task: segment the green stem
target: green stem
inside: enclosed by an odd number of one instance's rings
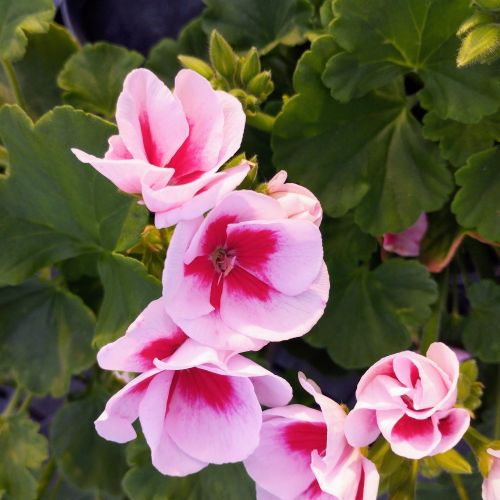
[[[25,110],[26,108],[25,100],[16,76],[14,68],[11,62],[7,60],[2,60],[2,64],[10,86],[14,94],[16,101],[19,106]]]
[[[468,495],[461,478],[458,474],[451,474],[451,477],[457,493],[458,498],[461,500],[469,500],[469,499]]]
[[[426,325],[422,335],[420,349],[421,354],[425,354],[431,344],[439,339],[442,315],[446,308],[449,284],[449,268],[447,268],[439,283],[439,294],[438,301],[435,306],[431,317]]]
[[[246,118],[247,123],[251,126],[259,130],[270,133],[275,123],[276,117],[262,112],[257,112],[254,114],[248,114]]]
[[[28,393],[28,395],[27,395],[22,403],[19,408],[18,413],[23,413],[23,412],[28,410],[32,400],[33,400],[34,396],[33,394]]]
[[[469,288],[470,284],[470,282],[464,257],[464,253],[463,253],[462,249],[459,249],[456,256],[457,261],[465,288]]]
[[[41,499],[44,495],[52,479],[54,473],[56,469],[56,463],[54,458],[50,458],[45,465],[40,475],[40,478],[37,490],[37,500]]]
[[[0,165],[5,166],[3,167],[8,167],[9,163],[8,158],[8,154],[7,150],[4,146],[0,145]]]
[[[9,402],[2,415],[4,418],[8,417],[12,414],[15,409],[17,405],[22,392],[22,388],[19,384],[15,390]]]
[[[494,434],[493,436],[495,440],[500,439],[500,365],[497,365],[497,386],[495,406],[495,415]]]

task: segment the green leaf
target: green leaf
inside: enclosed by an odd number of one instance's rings
[[[470,359],[460,363],[460,372],[457,387],[457,404],[471,411],[472,412],[481,406],[481,400],[483,393],[483,384],[478,379],[478,369],[476,360]]]
[[[94,360],[94,353],[91,347],[91,343],[94,330],[94,315],[83,303],[80,298],[62,289],[41,281],[31,280],[19,286],[0,288],[0,315],[2,319],[0,326],[0,367],[13,370],[19,382],[33,393],[45,395],[49,393],[55,397],[61,397],[68,391],[71,374],[78,373],[92,364]],[[36,341],[33,340],[36,331]]]
[[[240,500],[251,500],[255,498],[255,487],[252,480],[248,477],[242,464],[211,465],[198,473],[187,477],[179,478],[164,476],[151,465],[149,450],[143,441],[138,439],[128,446],[127,455],[129,463],[132,466],[123,479],[123,488],[128,497],[132,500],[175,500],[179,499],[188,500],[232,500],[236,498]]]
[[[451,162],[454,166],[459,167],[465,164],[470,156],[493,146],[495,140],[500,141],[500,113],[485,117],[477,123],[473,124],[465,124],[452,120],[442,120],[433,112],[429,112],[424,117],[424,123],[423,132],[425,137],[432,140],[440,142],[440,146],[441,156]]]
[[[11,168],[7,177],[0,180],[0,206],[3,216],[0,221],[0,230],[3,239],[0,251],[0,283],[5,284],[18,284],[42,267],[80,254],[113,250],[119,243],[131,212],[145,212],[144,207],[138,206],[134,198],[118,192],[115,186],[92,168],[79,162],[70,151],[73,146],[98,155],[105,151],[107,139],[116,130],[112,125],[98,118],[67,107],[59,107],[46,114],[34,125],[18,106],[4,106],[0,111],[0,136],[8,150]]]
[[[472,474],[472,468],[469,462],[464,458],[456,450],[452,449],[448,451],[425,459],[433,463],[442,470],[448,473],[453,474]]]
[[[66,63],[58,78],[58,84],[64,92],[63,97],[66,103],[78,108],[108,117],[112,117],[115,112],[116,102],[123,85],[123,81],[128,73],[141,65],[144,60],[143,56],[137,52],[128,50],[123,47],[103,42],[87,45],[69,59]]]
[[[103,255],[98,264],[98,269],[104,288],[104,298],[99,311],[94,342],[99,347],[115,340],[125,332],[128,327],[149,302],[158,298],[161,294],[161,283],[155,278],[147,273],[146,269],[142,263],[134,259],[117,254]]]
[[[500,242],[500,147],[495,147],[472,156],[464,167],[460,168],[455,175],[457,184],[461,187],[455,196],[452,205],[452,210],[456,214],[458,222],[467,229],[475,229],[483,238],[495,242]]]
[[[61,93],[56,81],[59,73],[68,57],[78,49],[77,43],[65,28],[56,24],[51,24],[49,30],[45,33],[38,33],[28,34],[28,43],[26,53],[21,60],[13,64],[21,92],[26,102],[27,110],[31,116],[39,116],[61,103]],[[5,101],[13,103],[15,98],[9,88]],[[2,76],[0,71],[0,81]]]
[[[308,27],[313,12],[311,4],[305,0],[275,0],[271,2],[264,0],[234,0],[230,2],[223,0],[204,0],[207,6],[202,17],[204,30],[208,34],[215,29],[220,32],[233,47],[239,50],[248,49],[253,46],[259,49],[261,53],[267,53],[279,44],[296,45],[305,41],[304,34]]]
[[[109,396],[101,388],[97,387],[84,397],[73,402],[67,403],[59,409],[53,420],[50,433],[50,441],[54,456],[61,472],[68,481],[79,488],[86,490],[104,490],[112,494],[121,493],[120,482],[127,469],[125,458],[125,446],[104,440],[96,433],[93,422],[104,409],[106,401]]]
[[[6,500],[12,499],[35,500],[36,494],[37,482],[33,474],[42,464],[48,454],[46,438],[38,433],[39,426],[25,415],[17,415],[6,418],[0,416],[0,455],[2,459],[2,464],[0,468],[0,496]]]
[[[346,368],[360,368],[368,366],[384,356],[408,348],[411,342],[411,330],[425,323],[431,314],[430,306],[437,298],[436,285],[424,267],[415,261],[406,261],[399,259],[390,259],[372,271],[365,268],[358,268],[350,274],[349,278],[337,284],[334,278],[332,286],[335,294],[328,304],[325,315],[307,338],[310,343],[319,347],[326,347],[333,361]],[[335,277],[335,269],[330,267],[332,276]]]
[[[40,33],[49,30],[49,23],[52,19],[54,12],[53,0],[0,0],[0,59],[13,60],[21,58],[24,54],[27,42],[26,33]]]
[[[469,314],[465,320],[463,330],[463,339],[466,349],[481,360],[485,362],[496,363],[500,362],[500,286],[489,280],[481,280],[467,289],[470,306],[470,310]]]
[[[468,0],[375,0],[368,2],[364,0],[336,0],[334,4],[335,18],[330,25],[330,32],[344,51],[334,55],[328,62],[324,76],[324,82],[331,90],[333,96],[343,101],[364,95],[369,91],[389,83],[399,76],[415,72],[422,80],[425,86],[418,94],[422,105],[427,109],[433,109],[442,119],[452,119],[468,123],[476,123],[483,116],[492,114],[500,107],[500,83],[497,77],[499,67],[494,65],[469,68],[457,68],[455,61],[459,43],[456,33],[462,23],[472,12]]]
[[[500,56],[500,24],[493,23],[479,26],[471,30],[464,38],[457,57],[457,64],[459,67],[477,63],[482,63],[492,61]]]
[[[288,170],[291,178],[312,190],[320,199],[326,212],[333,217],[341,216],[355,206],[355,220],[364,231],[378,236],[386,232],[398,232],[412,225],[421,213],[438,209],[444,204],[452,188],[451,176],[440,158],[436,146],[423,139],[420,125],[413,117],[397,85],[378,93],[344,104],[333,99],[321,81],[321,74],[327,61],[337,48],[331,36],[324,36],[314,42],[311,51],[306,52],[299,61],[294,77],[294,85],[298,94],[287,101],[274,126],[272,139],[275,166]]]
[[[452,478],[449,474],[442,474],[437,478],[436,478],[431,481],[418,481],[417,484],[416,500],[438,500],[459,498],[456,488],[453,483]],[[466,493],[471,500],[480,498],[480,494],[482,481],[482,476],[478,473],[472,474],[461,477]]]

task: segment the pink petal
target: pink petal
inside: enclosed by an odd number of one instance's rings
[[[433,455],[447,451],[454,447],[462,438],[469,427],[470,423],[470,416],[468,410],[461,408],[453,408],[444,412],[438,412],[434,417],[438,429],[442,436],[441,440],[432,453]]]
[[[428,225],[426,213],[422,213],[414,224],[400,233],[388,233],[383,236],[383,248],[387,251],[393,252],[403,256],[418,256],[420,252],[420,244],[427,230]]]
[[[230,224],[227,229],[227,248],[235,252],[237,265],[280,292],[290,295],[296,295],[306,290],[319,274],[323,261],[323,252],[321,234],[318,228],[308,221],[300,221],[282,220],[280,221],[261,221],[241,222],[237,224]]]
[[[159,167],[166,166],[169,161],[187,138],[189,131],[188,123],[180,102],[161,81],[153,73],[146,69],[137,69],[129,73],[125,80],[123,90],[117,101],[116,119],[120,136],[126,148],[135,159],[142,160]]]
[[[103,412],[94,423],[97,433],[102,437],[108,440],[123,443],[132,440],[137,436],[132,424],[139,417],[139,405],[151,380],[160,370],[154,369],[138,376],[109,399]]]
[[[350,411],[345,420],[345,435],[349,444],[354,447],[363,447],[370,444],[376,440],[380,433],[378,426],[376,415],[376,411],[371,409],[366,409],[357,405],[354,409]]]
[[[112,160],[124,160],[133,158],[131,154],[126,147],[123,141],[119,135],[112,135],[108,140],[109,148],[104,157],[105,159]]]
[[[159,169],[142,160],[132,159],[123,160],[117,159],[101,159],[74,148],[71,150],[81,162],[90,164],[101,174],[111,181],[121,190],[130,194],[141,194],[141,180],[145,173],[155,169],[160,170],[159,174],[168,182],[172,176],[173,172],[171,169]]]
[[[236,268],[231,271],[225,279],[222,294],[220,312],[222,320],[230,327],[243,334],[257,338],[273,341],[280,341],[299,336],[308,332],[316,323],[322,315],[328,298],[329,286],[328,273],[324,265],[310,289],[295,296],[286,295],[268,287],[263,283],[240,271],[236,272]]]
[[[224,196],[235,189],[245,178],[250,168],[248,162],[244,161],[239,165],[212,175],[211,180],[189,200],[181,205],[164,211],[159,211],[155,213],[155,224],[157,228],[169,227],[182,220],[191,220],[203,214],[214,207]]]
[[[482,487],[482,500],[500,500],[500,454],[499,450],[494,450],[489,447],[488,452],[493,458],[492,464],[487,477],[484,479]]]
[[[222,165],[232,157],[236,153],[240,146],[242,141],[245,125],[246,117],[241,104],[235,97],[228,93],[221,91],[216,91],[216,95],[222,110],[224,118],[223,133],[223,140],[216,165]]]
[[[219,375],[200,369],[194,368],[177,372],[167,413],[166,426],[171,437],[181,450],[198,460],[211,463],[224,463],[242,461],[257,447],[262,418],[262,413],[250,379]]]
[[[189,134],[186,140],[170,161],[169,167],[176,169],[176,177],[181,182],[182,177],[195,171],[208,171],[216,166],[223,141],[224,115],[217,95],[208,81],[197,73],[191,70],[183,69],[176,75],[174,94],[182,104],[183,109],[189,125]]]
[[[256,500],[280,500],[278,497],[274,495],[262,488],[258,485],[256,485]]]
[[[315,479],[314,475],[310,468],[311,452],[318,446],[324,450],[326,446],[326,427],[324,423],[316,422],[307,422],[296,419],[289,418],[273,417],[269,421],[265,418],[261,432],[259,445],[253,454],[245,460],[244,465],[249,475],[257,484],[261,488],[280,498],[294,499],[307,489]]]
[[[98,352],[97,359],[101,368],[109,370],[116,370],[134,372],[143,372],[154,367],[154,358],[163,359],[171,356],[188,337],[173,322],[165,311],[162,299],[157,299],[149,304],[128,329],[125,335],[113,342],[105,346]]]

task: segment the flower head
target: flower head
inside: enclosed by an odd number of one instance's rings
[[[387,251],[392,252],[405,257],[417,257],[420,253],[420,245],[428,227],[427,215],[423,212],[414,224],[400,233],[386,233],[383,237],[383,248]]]

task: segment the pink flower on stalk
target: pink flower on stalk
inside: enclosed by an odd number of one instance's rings
[[[487,450],[488,454],[492,456],[491,462],[491,466],[487,477],[484,479],[482,487],[482,500],[500,500],[500,450],[495,450],[491,448]]]
[[[352,446],[365,446],[372,442],[382,433],[394,452],[401,456],[413,459],[418,459],[447,451],[455,446],[469,427],[470,417],[466,409],[454,408],[457,397],[457,384],[459,373],[459,362],[452,350],[442,343],[436,342],[429,347],[426,357],[410,351],[405,351],[385,357],[373,365],[363,376],[358,385],[356,394],[357,402],[354,408],[349,414],[346,421],[346,437]]]
[[[178,224],[168,248],[163,277],[165,306],[172,319],[191,337],[200,342],[217,348],[238,351],[257,350],[270,341],[278,341],[300,336],[309,331],[322,315],[328,297],[329,287],[328,274],[323,259],[321,235],[317,226],[306,220],[288,219],[284,208],[271,197],[251,191],[236,191],[226,196],[206,217]]]
[[[271,179],[267,185],[267,190],[268,194],[277,200],[285,210],[289,218],[308,220],[319,226],[322,219],[322,210],[320,202],[311,191],[304,187],[293,183],[286,183],[287,176],[287,172],[282,170]]]
[[[423,212],[414,224],[400,233],[386,233],[383,237],[383,248],[387,251],[392,252],[405,257],[412,257],[420,255],[420,245],[428,227],[427,215]]]
[[[291,388],[287,382],[241,355],[217,351],[192,341],[174,324],[166,313],[160,299],[149,305],[131,326],[123,337],[101,349],[98,354],[99,364],[103,369],[142,372],[108,401],[104,411],[95,422],[97,432],[106,439],[121,443],[133,440],[137,436],[132,424],[138,417],[147,442],[151,449],[152,463],[163,474],[182,476],[199,471],[210,463],[218,464],[242,461],[257,447],[262,420],[261,403],[270,406],[287,404],[291,397]]]
[[[170,91],[153,73],[146,69],[136,69],[129,73],[117,102],[116,117],[119,134],[109,138],[109,149],[101,159],[76,149],[72,150],[79,160],[92,166],[124,192],[141,195],[147,208],[154,213],[156,227],[167,227],[175,224],[180,220],[189,220],[197,217],[209,210],[227,193],[233,190],[245,177],[250,168],[246,161],[230,169],[217,173],[218,169],[237,151],[241,143],[245,122],[245,115],[238,100],[226,92],[213,90],[209,82],[194,71],[182,70],[176,75],[174,92]]]
[[[339,405],[322,394],[319,387],[299,373],[299,380],[304,389],[313,396],[321,411],[296,404],[264,411],[259,445],[255,451],[244,463],[247,471],[257,484],[257,499],[263,500],[279,499],[283,500],[322,499],[330,498],[341,500],[367,500],[376,499],[379,481],[379,475],[373,463],[363,456],[359,449],[353,448],[347,443],[344,433],[345,412]]]

